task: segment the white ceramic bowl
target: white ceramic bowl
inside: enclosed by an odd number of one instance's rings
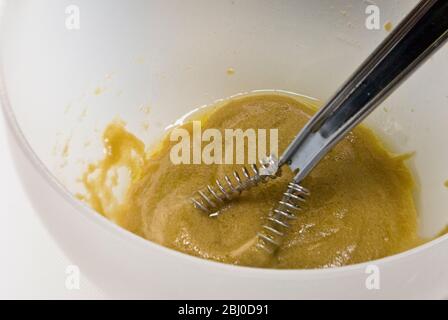
[[[388,33],[384,30],[368,30],[365,26],[367,1],[301,0],[282,1],[248,0],[195,1],[83,0],[15,0],[2,2],[1,15],[1,101],[8,125],[11,149],[24,184],[34,206],[56,241],[84,274],[114,297],[157,298],[440,298],[448,296],[448,235],[408,252],[369,263],[327,270],[267,270],[230,266],[194,258],[143,240],[109,222],[72,196],[80,190],[76,180],[82,169],[81,159],[92,161],[101,155],[100,133],[102,128],[116,116],[123,118],[130,129],[149,143],[161,135],[163,128],[194,108],[237,93],[260,89],[280,89],[304,94],[325,100]],[[443,184],[448,178],[447,122],[448,118],[448,48],[443,48],[366,121],[397,152],[417,152],[410,162],[421,188],[417,197],[421,218],[421,234],[431,237],[448,222],[447,205],[448,191]],[[389,21],[395,24],[416,4],[415,0],[377,1],[381,15],[381,25]],[[375,264],[380,270],[380,290],[368,290],[366,267]],[[66,18],[78,8],[80,14],[80,30],[66,29]],[[225,71],[233,67],[236,73],[230,77]],[[142,130],[146,122],[150,129]]]

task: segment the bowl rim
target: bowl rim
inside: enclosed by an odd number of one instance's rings
[[[101,215],[85,203],[75,197],[49,170],[37,155],[29,143],[19,125],[8,96],[7,89],[2,66],[3,60],[0,59],[0,102],[3,112],[6,124],[6,129],[11,132],[15,143],[19,146],[25,157],[31,164],[48,185],[83,216],[87,219],[123,241],[129,241],[147,250],[156,250],[161,254],[167,254],[203,268],[208,267],[227,272],[243,274],[249,273],[253,276],[267,276],[278,279],[287,278],[291,276],[320,276],[327,277],[330,275],[338,276],[347,272],[364,270],[371,265],[382,265],[391,264],[399,260],[419,254],[432,248],[442,242],[448,242],[448,234],[443,235],[416,247],[394,255],[382,258],[346,266],[315,269],[282,269],[260,268],[228,264],[204,259],[171,249],[138,236],[127,230],[117,225],[105,217]]]

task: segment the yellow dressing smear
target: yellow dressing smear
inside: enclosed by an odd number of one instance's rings
[[[146,154],[144,143],[126,130],[123,122],[113,122],[104,132],[105,157],[102,161],[90,165],[82,179],[87,193],[81,198],[102,214],[126,229],[146,239],[185,253],[207,259],[238,265],[273,268],[321,268],[342,266],[390,256],[426,242],[417,235],[417,214],[413,200],[414,180],[404,161],[411,155],[394,155],[387,151],[371,130],[361,126],[355,129],[328,154],[309,175],[304,184],[311,192],[311,197],[304,210],[298,214],[282,245],[275,255],[267,255],[255,246],[256,238],[269,211],[281,197],[294,175],[285,167],[281,177],[252,189],[225,207],[218,218],[211,218],[193,207],[189,199],[193,193],[236,169],[241,171],[241,165],[206,164],[190,165],[174,165],[170,159],[170,151],[174,144],[167,135],[150,154]],[[315,111],[308,103],[280,94],[261,94],[234,99],[220,104],[207,113],[190,118],[182,127],[192,133],[192,120],[201,120],[202,129],[215,128],[224,134],[224,129],[246,129],[251,128],[278,129],[280,155]],[[119,168],[125,168],[130,178],[121,200],[114,194]]]
[[[77,195],[80,199],[88,203],[99,213],[119,224],[126,214],[129,207],[127,201],[120,201],[119,197],[115,191],[119,186],[119,180],[120,174],[129,180],[128,186],[135,183],[142,177],[142,172],[146,157],[145,150],[145,144],[132,134],[125,130],[125,123],[121,121],[116,120],[107,127],[103,134],[104,158],[97,163],[90,164],[81,179],[84,186],[87,191],[86,195]]]

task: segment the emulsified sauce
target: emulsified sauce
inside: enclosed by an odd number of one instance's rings
[[[371,260],[395,254],[414,247],[424,242],[417,234],[417,215],[413,199],[414,184],[412,176],[405,164],[406,155],[395,155],[388,152],[370,130],[361,126],[355,129],[323,159],[303,183],[312,193],[304,211],[299,213],[282,245],[275,255],[268,255],[255,247],[256,234],[260,231],[264,219],[285,190],[293,175],[285,167],[282,177],[244,193],[240,199],[227,205],[218,218],[211,218],[193,207],[189,199],[194,191],[213,183],[215,179],[238,169],[242,165],[212,164],[174,165],[170,158],[170,150],[175,144],[167,135],[150,155],[145,153],[144,143],[127,131],[122,123],[114,122],[104,131],[106,156],[103,160],[89,167],[83,178],[87,192],[82,198],[99,212],[128,230],[146,239],[185,253],[221,262],[249,266],[275,268],[318,268],[342,266]],[[222,132],[226,129],[246,129],[251,128],[278,129],[278,146],[280,155],[314,112],[313,108],[293,98],[277,94],[262,94],[233,99],[182,125],[187,131],[192,132],[192,120],[200,120],[203,129],[214,128]],[[123,172],[131,184],[121,199],[114,191]]]

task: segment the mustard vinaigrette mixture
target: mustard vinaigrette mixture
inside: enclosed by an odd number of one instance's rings
[[[256,237],[269,211],[280,198],[294,175],[285,166],[281,177],[244,193],[239,199],[228,204],[218,218],[211,218],[191,205],[190,198],[193,193],[236,169],[241,170],[241,165],[172,164],[169,151],[178,141],[171,142],[168,134],[150,154],[146,153],[144,143],[126,130],[123,123],[114,122],[104,131],[105,158],[97,163],[91,164],[82,179],[87,192],[81,198],[102,214],[124,228],[146,239],[188,254],[225,263],[268,268],[320,268],[342,266],[371,260],[395,254],[414,247],[424,242],[417,234],[417,215],[413,199],[414,183],[411,173],[404,163],[408,156],[390,154],[370,130],[361,126],[355,129],[324,158],[303,183],[312,193],[303,212],[299,213],[277,254],[270,255],[255,247]],[[201,120],[202,129],[217,128],[223,133],[225,129],[247,129],[251,128],[278,129],[278,146],[280,155],[314,112],[315,108],[290,97],[277,94],[262,94],[233,99],[181,125],[192,134],[192,120]],[[118,196],[116,190],[121,175],[129,178],[130,185],[123,196]]]

